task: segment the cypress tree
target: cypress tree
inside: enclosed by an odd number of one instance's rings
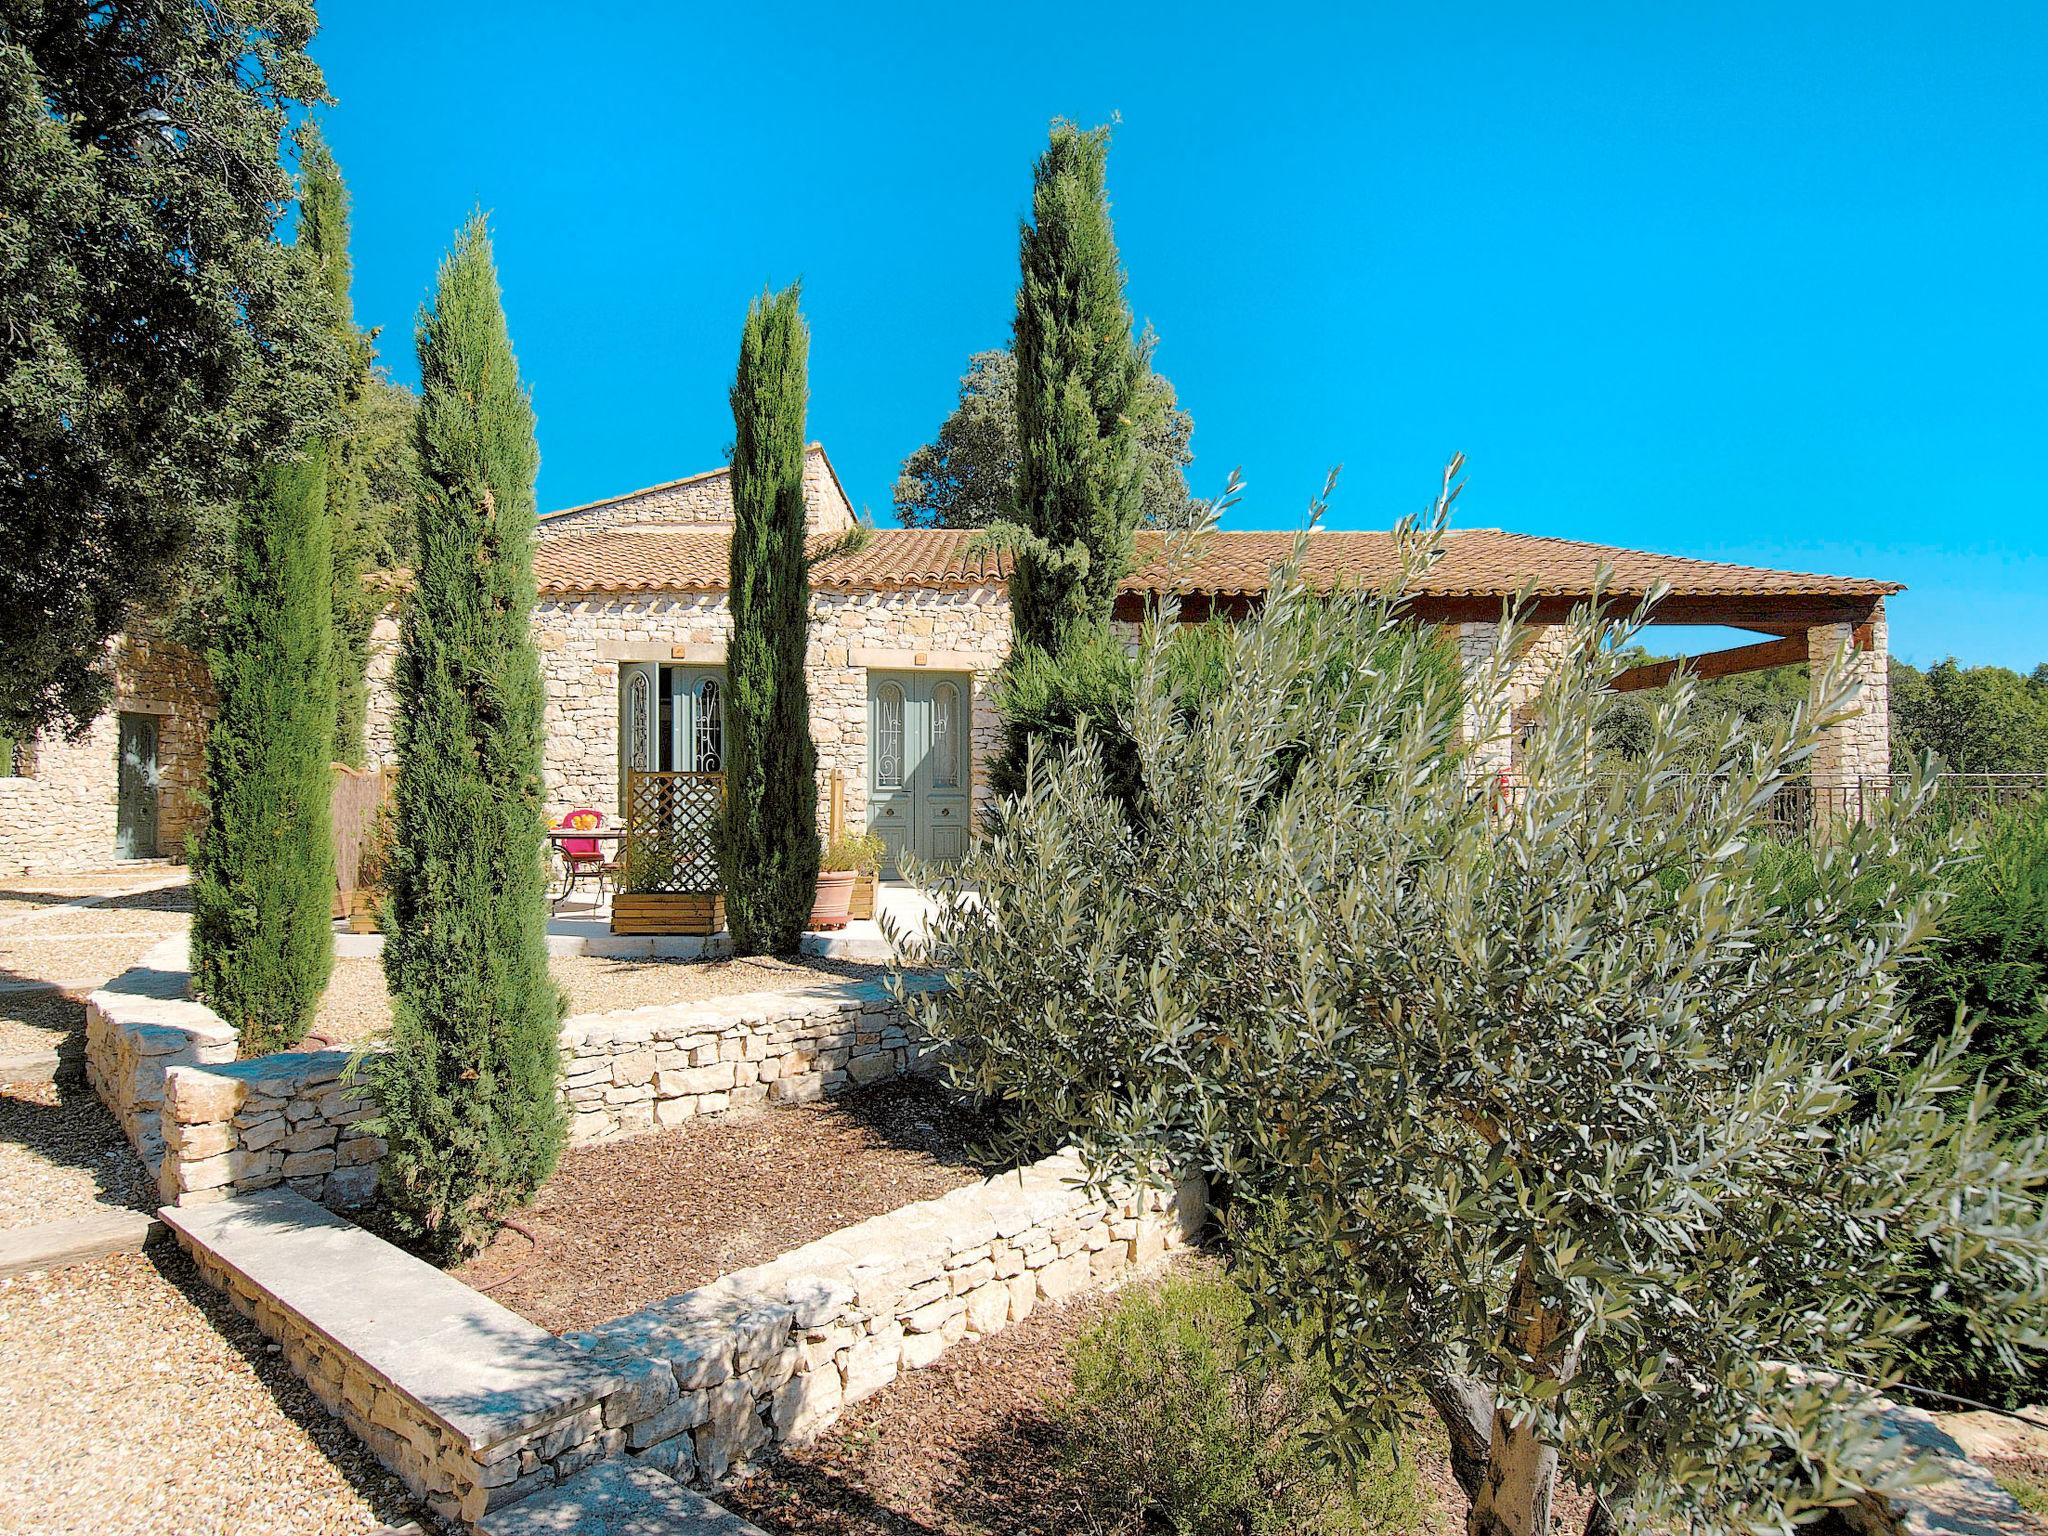
[[[799,310],[797,286],[763,297],[750,304],[730,400],[736,430],[730,470],[735,522],[729,557],[730,636],[725,721],[726,790],[719,843],[727,919],[736,954],[794,953],[815,898],[818,869],[816,750],[810,732],[805,660],[810,590],[805,552],[804,458],[808,332]]]
[[[387,1153],[382,1185],[404,1231],[444,1254],[474,1251],[507,1211],[527,1201],[556,1165],[566,1130],[555,1092],[562,996],[548,971],[543,850],[543,687],[528,624],[535,597],[532,553],[538,456],[532,412],[507,333],[485,220],[479,213],[460,231],[417,328],[422,388],[416,423],[417,574],[404,616],[396,679],[398,763],[391,907],[384,958],[394,1006],[390,1048],[375,1061]]]
[[[364,759],[367,665],[371,630],[383,602],[363,582],[377,547],[362,421],[373,353],[370,339],[355,327],[352,315],[348,194],[336,163],[315,122],[309,119],[299,132],[301,196],[299,239],[311,256],[315,278],[328,303],[332,327],[347,360],[340,402],[342,425],[330,447],[326,496],[333,530],[332,584],[333,588],[336,709],[333,758],[359,768]]]
[[[1077,626],[1108,620],[1143,506],[1143,468],[1137,448],[1136,395],[1145,365],[1133,329],[1104,189],[1108,129],[1082,131],[1060,120],[1035,165],[1032,218],[1020,231],[1020,284],[1014,325],[1018,434],[1015,522],[1001,534],[1013,551],[1012,616],[1019,641],[1053,653]]]
[[[301,1038],[331,973],[333,877],[329,752],[334,708],[330,597],[330,537],[323,447],[314,443],[298,457],[266,467],[253,494],[239,509],[208,660],[219,706],[205,745],[209,817],[194,854],[194,978],[208,1005],[241,1031],[240,1051],[249,1056],[283,1049]]]

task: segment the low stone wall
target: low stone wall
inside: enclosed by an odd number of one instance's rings
[[[375,1189],[386,1142],[358,1128],[377,1111],[366,1084],[347,1078],[350,1052],[331,1051],[280,1053],[222,1065],[174,1067],[167,1073],[162,1118],[164,1153],[158,1173],[160,1199],[167,1205],[190,1205],[283,1184],[300,1194],[337,1210],[366,1205]]]
[[[87,1002],[85,1056],[88,1082],[148,1166],[155,1171],[164,1156],[165,1139],[161,1125],[168,1074],[177,1067],[232,1063],[237,1055],[238,1032],[207,1007],[186,997],[188,972],[187,941],[179,936],[148,949],[139,964],[90,994]]]
[[[563,1096],[572,1114],[572,1143],[608,1140],[680,1124],[694,1117],[767,1104],[803,1103],[914,1070],[922,1048],[884,984],[865,982],[736,995],[696,1002],[573,1017],[562,1026]]]
[[[633,1370],[643,1395],[632,1414],[621,1413],[626,1449],[683,1480],[715,1486],[750,1455],[778,1441],[800,1443],[830,1425],[843,1409],[890,1384],[902,1370],[927,1367],[955,1342],[1000,1331],[1044,1305],[1111,1283],[1192,1238],[1207,1216],[1206,1187],[1196,1180],[1171,1191],[1124,1188],[1091,1195],[1078,1156],[1066,1153],[867,1221],[587,1333],[564,1336],[610,1366]]]
[[[350,1052],[279,1053],[237,1061],[238,1032],[187,993],[186,939],[166,940],[87,1000],[86,1058],[89,1081],[154,1175],[164,1204],[195,1205],[281,1185],[339,1210],[365,1204],[374,1190],[386,1143],[355,1128],[376,1114],[367,1085],[347,1077]],[[613,1140],[740,1108],[805,1102],[916,1069],[924,1050],[883,983],[860,982],[738,995],[704,1001],[570,1017],[562,1025],[563,1094],[574,1143]]]
[[[577,1351],[459,1282],[285,1190],[276,1189],[213,1205],[164,1211],[165,1219],[203,1277],[282,1349],[285,1361],[329,1413],[343,1421],[439,1519],[472,1523],[491,1511],[555,1484],[622,1448],[627,1433],[610,1421],[640,1402],[635,1376]]]

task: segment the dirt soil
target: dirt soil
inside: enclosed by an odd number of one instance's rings
[[[539,1238],[539,1247],[511,1228],[501,1231],[492,1247],[452,1273],[532,1321],[556,1332],[592,1327],[913,1201],[937,1197],[990,1171],[975,1162],[971,1148],[985,1134],[985,1125],[930,1084],[899,1079],[811,1105],[694,1121],[674,1130],[571,1150],[521,1221]]]
[[[702,1000],[718,996],[880,978],[886,967],[823,959],[795,962],[764,957],[729,960],[628,960],[581,956],[554,956],[549,970],[568,993],[570,1015]],[[390,1026],[390,1005],[380,958],[339,959],[308,1037],[310,1043],[349,1044],[384,1033]]]
[[[1115,1302],[1099,1294],[1038,1311],[997,1335],[957,1344],[926,1370],[904,1373],[890,1387],[848,1411],[816,1444],[775,1456],[746,1481],[721,1490],[719,1501],[775,1536],[1069,1536],[1102,1528],[1060,1476],[1061,1432],[1049,1409],[1072,1387],[1068,1351],[1071,1341]],[[1419,1435],[1409,1448],[1415,1456],[1427,1520],[1413,1536],[1462,1536],[1465,1505],[1438,1444]],[[1184,1256],[1175,1265],[1207,1262]]]
[[[0,1084],[0,1230],[82,1217],[109,1207],[151,1208],[158,1202],[151,1180],[114,1120],[79,1076],[65,1074],[55,1081]]]

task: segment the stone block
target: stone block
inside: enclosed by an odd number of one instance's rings
[[[334,1170],[336,1158],[332,1147],[289,1154],[283,1159],[282,1176],[288,1179],[328,1174]]]
[[[314,1150],[334,1145],[338,1136],[338,1129],[332,1125],[316,1123],[307,1125],[285,1136],[281,1144],[288,1154]]]
[[[741,1315],[734,1323],[734,1368],[736,1375],[755,1370],[776,1358],[788,1344],[795,1313],[791,1306],[770,1303],[760,1305]]]
[[[857,1342],[848,1349],[844,1365],[843,1400],[849,1404],[859,1402],[893,1382],[898,1374],[904,1336],[899,1326],[891,1326]]]
[[[712,1391],[695,1391],[680,1395],[649,1415],[626,1425],[627,1444],[630,1449],[638,1451],[702,1426],[709,1420],[712,1410]]]
[[[843,1387],[837,1371],[810,1371],[791,1377],[774,1395],[771,1417],[776,1437],[785,1442],[801,1444],[813,1437],[836,1417],[844,1401]]]
[[[1056,1260],[1035,1272],[1038,1296],[1042,1300],[1056,1304],[1063,1302],[1082,1291],[1088,1285],[1090,1276],[1088,1261],[1085,1255],[1077,1254]]]
[[[1010,1294],[1008,1285],[992,1280],[966,1296],[966,1325],[972,1332],[985,1335],[1000,1331],[1009,1322]]]
[[[233,1118],[247,1097],[248,1089],[244,1081],[211,1073],[189,1066],[177,1066],[164,1075],[165,1106],[175,1118],[187,1122],[225,1121]]]
[[[678,1390],[673,1370],[665,1362],[638,1357],[619,1359],[616,1367],[625,1379],[623,1385],[608,1397],[603,1404],[603,1421],[606,1427],[625,1426],[649,1418],[677,1400]],[[677,1429],[695,1426],[678,1424]]]
[[[936,1361],[948,1346],[948,1342],[941,1332],[906,1335],[903,1343],[901,1360],[904,1368],[913,1370],[922,1369]]]

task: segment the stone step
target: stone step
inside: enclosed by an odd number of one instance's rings
[[[641,1462],[606,1460],[576,1474],[558,1486],[486,1515],[475,1527],[481,1536],[765,1536],[758,1528]]]
[[[427,1264],[287,1189],[275,1188],[212,1204],[165,1208],[160,1215],[179,1237],[436,1419],[476,1452],[595,1406],[624,1380],[619,1373]]]
[[[164,1234],[164,1226],[145,1212],[110,1207],[78,1218],[0,1230],[0,1278],[26,1273],[61,1268],[120,1253],[140,1252],[147,1242]]]

